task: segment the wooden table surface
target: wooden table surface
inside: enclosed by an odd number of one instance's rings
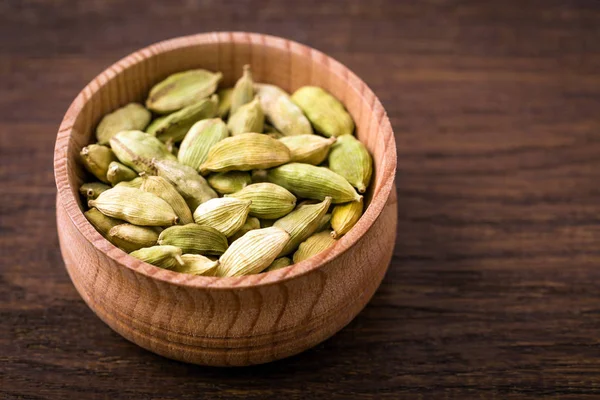
[[[127,1],[7,0],[0,3],[0,399],[183,399],[216,398],[253,399],[310,398],[533,398],[582,399],[600,395],[600,5],[597,1],[442,1],[357,0],[353,1]],[[399,205],[398,240],[390,270],[370,304],[348,327],[318,347],[284,361],[250,368],[217,369],[188,365],[164,359],[127,342],[102,323],[86,306],[67,277],[59,251],[55,226],[55,189],[52,164],[55,135],[63,113],[82,87],[111,63],[138,48],[166,38],[213,30],[258,31],[286,37],[318,48],[350,67],[369,84],[385,105],[396,133],[399,159],[397,181]]]

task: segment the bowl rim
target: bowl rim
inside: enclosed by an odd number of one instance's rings
[[[379,218],[391,195],[395,195],[394,186],[397,160],[395,139],[391,125],[384,108],[378,98],[366,84],[348,68],[336,60],[313,48],[288,39],[259,33],[243,32],[210,32],[178,37],[158,42],[129,54],[107,68],[86,85],[76,97],[68,109],[58,130],[54,155],[54,171],[57,188],[57,206],[62,206],[76,229],[96,250],[101,252],[118,264],[147,277],[178,286],[216,290],[224,290],[250,288],[278,284],[304,275],[317,270],[334,260],[350,249],[372,226],[375,221]],[[326,69],[342,78],[359,93],[363,101],[371,99],[373,110],[379,113],[380,128],[378,134],[386,138],[383,156],[382,167],[383,180],[378,191],[373,193],[370,204],[354,227],[329,249],[299,263],[277,270],[259,274],[236,277],[211,277],[182,274],[160,268],[132,257],[105,239],[89,222],[78,205],[76,196],[77,190],[73,190],[68,175],[69,168],[80,168],[80,165],[69,166],[68,152],[75,122],[87,101],[109,81],[128,68],[163,52],[185,47],[192,47],[204,44],[233,43],[248,43],[252,46],[264,46],[279,49],[284,48],[303,57],[311,57],[312,61],[323,65]]]

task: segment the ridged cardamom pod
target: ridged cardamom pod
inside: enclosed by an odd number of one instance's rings
[[[103,214],[96,208],[92,208],[84,213],[85,216],[88,220],[102,236],[106,237],[111,228],[120,224],[124,224],[124,221],[115,218],[109,217]]]
[[[207,119],[196,122],[190,129],[181,143],[178,154],[178,159],[180,163],[191,167],[198,170],[207,157],[209,151],[212,146],[225,138],[229,137],[229,133],[226,124],[218,117],[213,119]]]
[[[305,163],[315,165],[319,165],[326,159],[331,147],[336,141],[336,137],[326,138],[316,135],[298,135],[285,137],[278,139],[285,144],[290,150],[293,162]]]
[[[106,190],[110,189],[110,186],[99,182],[94,182],[90,183],[85,183],[80,187],[79,191],[82,196],[86,197],[87,200],[92,200],[98,198],[99,194]]]
[[[209,175],[207,178],[209,185],[216,191],[221,194],[229,194],[237,192],[241,190],[248,185],[251,184],[251,176],[249,172],[241,171],[230,171],[228,172],[222,172]]]
[[[319,226],[322,218],[327,212],[331,203],[331,198],[327,197],[320,203],[312,205],[307,205],[300,207],[284,217],[276,221],[273,226],[280,228],[286,231],[290,234],[290,240],[279,255],[286,255],[292,252],[297,248],[299,244],[313,234]]]
[[[251,201],[250,210],[250,215],[260,218],[267,219],[276,219],[288,214],[293,210],[296,204],[296,197],[286,189],[280,186],[270,183],[255,183],[247,186],[240,191],[230,195],[228,197]]]
[[[130,168],[119,162],[114,161],[109,164],[106,176],[108,181],[113,185],[115,185],[123,181],[130,181],[134,179],[138,176],[136,172]]]
[[[332,198],[332,203],[343,203],[351,201],[357,201],[362,198],[347,181],[346,179],[327,168],[314,166],[309,164],[297,163],[291,163],[268,170],[268,178],[270,182],[277,184],[289,190],[297,196],[305,198],[321,200],[328,196]]]
[[[183,254],[182,257],[184,264],[176,266],[172,270],[176,272],[184,273],[193,275],[197,275],[212,276],[217,267],[219,263],[218,261],[214,261],[204,256],[197,254]]]
[[[246,171],[256,169],[264,169],[269,168],[289,162],[291,156],[288,148],[281,142],[266,135],[258,133],[246,133],[227,138],[214,145],[210,150],[207,159],[201,167],[200,171],[203,175],[210,171],[215,172],[224,172],[232,170]]]
[[[220,119],[225,119],[230,112],[231,104],[231,99],[233,88],[226,88],[218,90],[217,94],[219,99],[219,103],[217,113],[217,117],[222,118]]]
[[[254,89],[253,87],[254,83],[253,79],[250,65],[244,65],[243,70],[243,75],[236,83],[233,90],[231,102],[231,107],[230,114],[234,115],[239,108],[244,105],[252,101],[254,97]],[[263,130],[252,130],[249,132],[260,132]]]
[[[333,171],[342,176],[361,193],[365,192],[370,182],[373,170],[372,159],[366,147],[358,140],[354,136],[346,135],[339,138],[333,146],[328,158],[329,168]]]
[[[151,119],[151,113],[140,104],[138,103],[131,103],[104,116],[97,127],[96,132],[96,137],[99,144],[108,144],[111,138],[120,131],[131,130],[139,130],[143,131],[147,126]]]
[[[115,185],[115,187],[120,187],[141,188],[142,183],[142,179],[141,177],[137,177],[130,181],[122,181]]]
[[[252,230],[261,228],[259,219],[258,218],[252,217],[248,217],[245,222],[243,226],[230,237],[229,238],[229,243],[231,243],[236,240],[238,239],[246,233]]]
[[[152,228],[123,223],[115,226],[108,231],[107,239],[112,243],[126,252],[131,252],[146,247],[150,247],[155,245],[158,239],[159,234]]]
[[[274,260],[272,264],[263,271],[263,272],[267,272],[277,270],[292,265],[292,261],[287,257],[282,257],[275,260]]]
[[[346,135],[351,135],[354,130],[354,122],[352,118],[340,101],[322,88],[314,86],[304,86],[297,90],[291,97],[292,101],[300,107],[317,131],[328,137]]]
[[[164,159],[169,160],[174,160],[176,159],[168,150],[164,144],[152,135],[139,131],[122,131],[114,135],[110,140],[110,145],[120,162],[138,172],[154,173],[154,169],[152,165],[152,159],[160,160]]]
[[[227,126],[233,136],[250,132],[262,132],[264,127],[264,114],[257,98],[254,99],[254,100],[238,108],[229,118]]]
[[[194,223],[191,211],[184,199],[171,183],[161,176],[144,176],[142,181],[141,190],[151,193],[165,200],[173,209],[175,213],[179,218],[181,224],[186,225],[184,224]]]
[[[262,271],[272,263],[288,241],[290,237],[286,231],[275,227],[270,228],[251,230],[234,242],[220,258],[216,272],[216,276],[228,277],[245,275],[258,273]]]
[[[184,264],[182,257],[182,250],[176,246],[164,245],[159,245],[157,246],[147,247],[128,253],[132,256],[140,260],[159,267],[167,269],[172,269]]]
[[[110,163],[117,160],[112,150],[105,146],[96,144],[92,144],[83,148],[80,153],[81,159],[84,167],[98,179],[105,183],[109,183],[109,182],[106,176]]]
[[[231,236],[243,226],[248,215],[251,201],[232,198],[214,198],[198,206],[193,214],[194,220],[197,224],[215,228],[226,236]]]
[[[158,175],[164,178],[172,184],[185,200],[191,210],[195,210],[199,205],[213,198],[218,198],[217,193],[211,188],[203,177],[198,174],[196,170],[188,166],[183,165],[176,161],[166,160],[161,160],[154,163]]]
[[[298,250],[294,253],[293,258],[293,263],[298,263],[309,258],[326,250],[335,244],[336,240],[332,238],[330,232],[326,231],[322,231],[313,235],[300,244]]]
[[[220,72],[215,73],[201,69],[196,69],[173,74],[154,86],[150,91],[146,104],[147,108],[157,113],[161,114],[170,113],[191,105],[202,99],[212,95],[216,90],[218,83],[223,78]]]
[[[356,223],[360,218],[363,212],[363,201],[351,202],[337,205],[333,208],[331,220],[331,225],[333,229],[331,233],[333,238],[338,238],[347,233]]]
[[[332,213],[328,213],[323,216],[319,222],[317,229],[315,231],[316,233],[320,232],[324,230],[329,230],[331,226],[330,223],[332,217]]]
[[[159,245],[172,245],[181,248],[184,253],[200,254],[207,255],[221,255],[228,247],[227,237],[214,228],[207,226],[203,226],[192,223],[187,225],[170,227],[161,232],[158,241]]]
[[[300,108],[294,103],[286,92],[277,86],[265,84],[256,84],[255,89],[259,97],[263,112],[269,121],[279,132],[285,136],[312,134],[313,132],[311,124]]]
[[[148,134],[155,135],[161,142],[166,142],[170,139],[176,142],[180,142],[192,126],[198,121],[204,119],[212,118],[216,115],[218,104],[218,97],[214,95],[209,98],[201,100],[182,109],[173,113],[157,119],[150,124],[146,130]]]
[[[180,220],[173,210],[171,206],[162,199],[150,193],[138,189],[120,186],[122,187],[114,187],[101,193],[97,199],[88,201],[88,206],[96,208],[105,215],[115,218],[124,220],[134,225],[149,226],[167,226],[176,224]]]

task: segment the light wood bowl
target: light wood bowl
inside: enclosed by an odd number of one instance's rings
[[[289,40],[259,34],[222,32],[202,34],[165,41],[137,51],[108,68],[85,87],[68,109],[57,135],[54,164],[57,187],[57,222],[61,251],[69,274],[76,288],[89,307],[109,326],[127,339],[150,351],[174,359],[192,363],[217,366],[240,366],[269,362],[301,352],[328,338],[348,324],[368,302],[381,282],[391,259],[396,237],[397,209],[394,182],[396,166],[396,148],[393,132],[382,105],[365,83],[343,65],[320,52]],[[367,198],[368,207],[357,225],[330,249],[306,261],[277,271],[236,278],[199,277],[176,273],[144,263],[130,256],[104,239],[85,218],[78,188],[86,176],[77,159],[82,147],[94,141],[95,127],[103,115],[132,101],[143,102],[151,86],[172,73],[194,68],[204,68],[224,73],[223,86],[232,86],[246,63],[251,64],[256,81],[275,84],[291,92],[303,85],[318,85],[328,90],[343,102],[356,121],[356,134],[374,156],[375,172]]]

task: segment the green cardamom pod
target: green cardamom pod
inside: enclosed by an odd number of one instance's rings
[[[356,223],[360,218],[363,212],[363,200],[352,202],[337,205],[333,208],[331,220],[331,225],[333,229],[331,233],[332,237],[336,239],[347,233]]]
[[[329,168],[333,171],[342,176],[361,193],[365,192],[370,182],[373,170],[372,159],[366,147],[358,140],[354,136],[346,135],[339,138],[332,148],[328,158]]]
[[[182,141],[189,130],[197,121],[205,119],[212,118],[216,115],[218,104],[218,97],[214,95],[209,98],[201,100],[182,109],[171,114],[159,118],[151,123],[146,130],[149,134],[156,136],[160,141],[165,142],[170,139],[176,142]]]
[[[286,136],[312,134],[313,132],[311,124],[300,108],[295,104],[286,92],[277,86],[265,84],[256,84],[255,89],[259,97],[262,109],[269,122],[282,134]]]
[[[298,163],[291,163],[268,170],[268,180],[287,189],[299,197],[321,200],[328,196],[332,198],[332,202],[336,204],[352,201],[357,201],[362,198],[347,181],[346,179],[325,167],[319,167],[308,164]]]
[[[243,226],[247,218],[251,202],[247,200],[242,200],[234,198],[214,198],[198,206],[193,215],[195,222],[200,225],[213,227],[222,233],[226,236],[231,236]]]
[[[158,175],[164,178],[172,184],[185,200],[191,210],[195,210],[199,205],[213,198],[218,198],[217,193],[211,188],[203,177],[198,174],[196,170],[188,166],[183,165],[176,161],[166,160],[155,161],[154,165]]]
[[[331,147],[336,141],[336,137],[326,138],[316,135],[297,135],[285,137],[278,139],[285,144],[290,150],[293,162],[305,163],[315,165],[319,165],[326,159]]]
[[[246,171],[256,169],[264,169],[283,164],[289,161],[291,157],[289,150],[283,143],[266,135],[258,133],[246,133],[227,138],[214,145],[210,150],[207,159],[201,167],[200,171],[203,175],[210,171],[215,172],[224,172],[232,170]]]
[[[107,239],[112,243],[126,252],[131,252],[146,247],[150,247],[155,245],[158,239],[159,234],[156,231],[149,227],[144,227],[125,223],[114,226],[108,233]]]
[[[291,97],[292,101],[300,107],[317,131],[328,137],[346,135],[351,135],[354,130],[354,122],[352,118],[340,101],[322,88],[314,86],[304,86],[297,90]]]
[[[253,86],[254,84],[250,65],[244,65],[243,70],[243,75],[236,83],[233,90],[231,101],[231,105],[230,114],[234,115],[239,108],[244,105],[252,101],[254,97],[254,90]],[[252,130],[249,132],[262,132],[256,130]]]
[[[239,191],[251,183],[251,176],[249,172],[241,171],[230,171],[228,172],[223,172],[211,174],[207,178],[209,185],[216,191],[221,194],[231,194]]]
[[[108,144],[111,138],[120,131],[131,130],[145,130],[151,119],[151,113],[139,103],[131,103],[118,109],[111,113],[105,115],[100,122],[96,130],[96,137],[99,144]]]
[[[193,275],[197,275],[212,276],[217,267],[219,263],[218,261],[214,261],[204,256],[197,254],[182,254],[183,265],[179,265],[171,269],[176,272],[184,273]]]
[[[220,257],[218,266],[215,275],[223,277],[238,276],[259,273],[269,266],[275,259],[289,240],[289,234],[285,231],[275,227],[252,230],[248,232],[240,238],[232,243],[225,253]]]
[[[110,139],[110,144],[115,154],[121,163],[133,169],[138,173],[142,172],[151,173],[155,173],[152,163],[152,159],[163,160],[174,160],[176,159],[169,151],[163,143],[151,135],[140,131],[121,131]]]
[[[331,226],[330,223],[332,217],[332,213],[328,213],[323,216],[319,222],[317,229],[315,231],[316,233],[320,232],[324,230],[329,230]]]
[[[138,189],[120,186],[122,187],[114,187],[101,193],[97,199],[88,201],[88,206],[96,208],[105,215],[115,218],[124,220],[134,225],[149,226],[167,226],[177,224],[179,219],[173,210],[171,206],[162,199],[150,193]]]
[[[87,200],[91,200],[95,199],[104,191],[110,189],[110,186],[99,182],[93,182],[91,183],[85,183],[80,187],[79,191],[82,196],[86,197]]]
[[[199,100],[210,96],[215,92],[218,84],[222,77],[220,72],[215,73],[201,69],[196,69],[173,74],[153,87],[150,91],[146,104],[147,108],[157,113],[162,114],[170,113],[184,108],[193,104]]]
[[[96,208],[92,208],[84,213],[85,216],[88,220],[102,236],[107,237],[108,233],[113,227],[124,223],[124,221],[115,218],[109,217],[103,214]]]
[[[286,231],[290,234],[290,240],[282,251],[280,255],[286,255],[292,252],[297,248],[299,244],[313,234],[319,226],[322,218],[327,212],[331,203],[331,198],[327,197],[320,203],[312,205],[307,205],[300,207],[284,217],[276,221],[273,226],[280,228]]]
[[[262,132],[264,127],[264,114],[257,98],[248,103],[243,105],[237,109],[237,111],[230,116],[227,125],[229,130],[233,136],[250,132]]]
[[[185,225],[194,222],[189,206],[186,203],[184,199],[171,183],[161,176],[150,176],[144,175],[142,183],[141,190],[151,193],[161,198],[169,204],[173,209],[175,213],[179,218],[181,224]]]
[[[144,262],[166,269],[172,269],[184,264],[182,257],[182,250],[176,246],[164,245],[159,245],[157,246],[147,247],[128,253],[132,256]]]
[[[293,210],[296,204],[296,197],[286,189],[280,186],[270,183],[255,183],[247,186],[240,191],[227,196],[234,198],[251,201],[250,210],[250,215],[260,218],[267,219],[276,219],[288,214]]]
[[[110,162],[107,172],[107,180],[113,185],[117,184],[124,181],[130,181],[134,179],[138,176],[136,172],[130,168],[116,161]]]
[[[292,265],[292,261],[287,257],[282,257],[275,259],[271,265],[262,272],[267,272],[277,270]]]
[[[218,90],[217,94],[219,99],[219,103],[218,107],[217,116],[222,119],[225,119],[230,112],[232,97],[233,88],[226,88]]]
[[[302,243],[299,246],[298,250],[294,253],[293,258],[293,263],[298,263],[322,252],[326,250],[335,244],[336,240],[331,237],[331,233],[327,231],[322,231],[311,236]]]
[[[258,218],[252,217],[248,217],[245,222],[244,225],[229,238],[229,243],[231,243],[236,240],[238,239],[246,233],[252,230],[261,228],[260,222]]]
[[[117,159],[111,149],[105,146],[96,144],[92,144],[83,148],[80,153],[82,162],[85,168],[97,178],[104,183],[109,183],[109,182],[106,176],[110,163]]]
[[[142,183],[143,181],[141,177],[137,177],[130,181],[122,181],[115,185],[115,187],[124,187],[137,188],[137,189],[141,188]]]
[[[171,245],[176,246],[181,249],[185,253],[199,254],[208,255],[206,254],[218,255],[222,254],[228,247],[227,237],[214,228],[207,226],[203,226],[192,223],[192,224],[173,226],[166,229],[159,235],[158,243],[161,245]]]
[[[218,118],[207,119],[196,122],[190,129],[183,140],[180,146],[178,156],[178,161],[182,164],[187,165],[197,170],[206,159],[209,151],[213,145],[229,136],[228,128],[224,122]]]

